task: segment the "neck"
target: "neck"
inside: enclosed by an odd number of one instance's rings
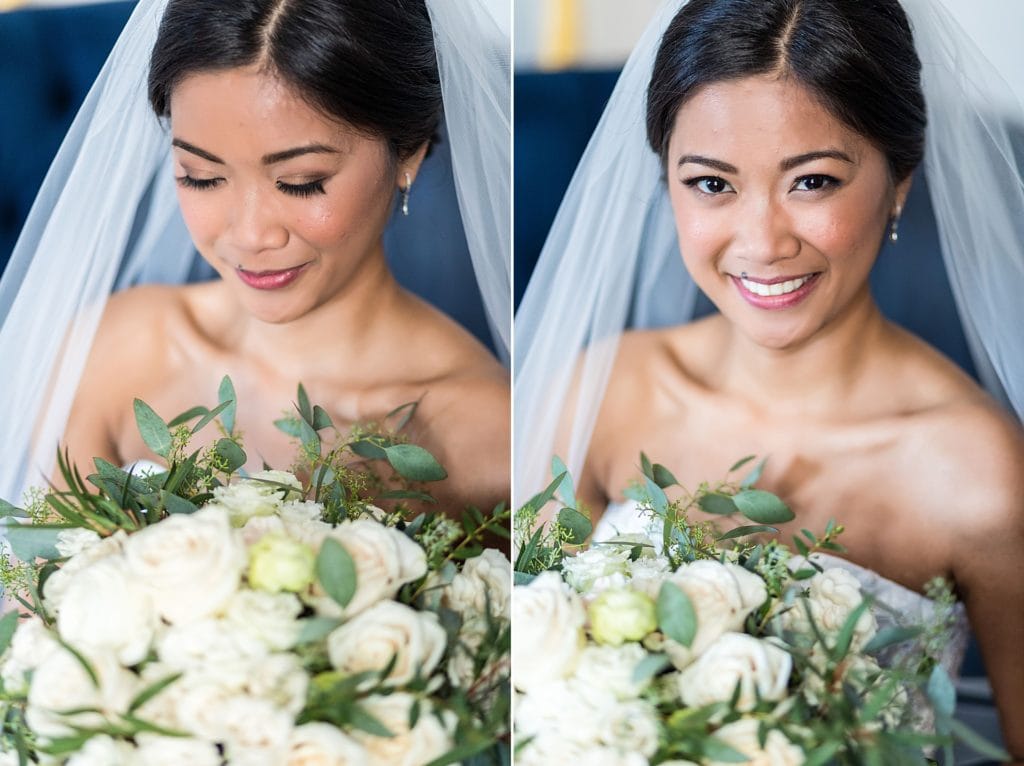
[[[849,410],[851,401],[885,335],[887,324],[866,287],[864,293],[839,316],[835,317],[810,338],[798,345],[781,349],[767,348],[756,343],[730,325],[719,367],[723,392],[747,401],[758,409],[775,414],[828,417]]]
[[[397,304],[402,299],[402,291],[388,266],[381,246],[373,257],[366,259],[342,290],[308,313],[290,322],[273,324],[250,317],[243,321],[236,337],[238,352],[251,358],[263,360],[279,369],[288,369],[305,376],[334,375],[340,365],[351,373],[351,359],[356,358],[365,363],[367,354],[380,345],[375,342],[388,318],[400,314]],[[316,353],[329,344],[330,352]]]

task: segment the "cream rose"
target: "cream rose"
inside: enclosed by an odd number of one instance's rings
[[[301,627],[298,618],[302,610],[302,604],[293,593],[270,593],[245,589],[237,592],[228,603],[225,610],[225,622],[235,630],[246,633],[258,640],[274,651],[283,651],[292,648],[297,640]]]
[[[330,537],[339,541],[354,561],[356,572],[356,592],[343,612],[335,602],[324,594],[318,585],[314,585],[311,601],[320,614],[335,617],[355,615],[383,599],[393,598],[403,584],[416,580],[427,573],[426,557],[422,547],[398,530],[369,520],[360,519],[353,521],[345,521],[330,532]]]
[[[738,683],[740,687],[737,709],[743,711],[752,709],[759,699],[777,701],[785,698],[793,661],[789,653],[767,641],[744,634],[731,632],[724,634],[678,676],[679,696],[686,705],[693,707],[730,700]]]
[[[135,751],[131,744],[124,741],[114,739],[106,735],[97,735],[90,738],[80,750],[72,755],[66,762],[66,766],[129,766],[134,763]]]
[[[233,526],[240,527],[253,517],[268,516],[275,514],[283,503],[289,499],[298,497],[302,489],[301,484],[292,473],[269,470],[255,473],[248,479],[239,480],[227,486],[215,488],[213,492],[214,498],[208,507],[217,507],[226,512]]]
[[[648,702],[640,700],[633,700],[610,707],[601,722],[601,742],[621,753],[637,753],[649,758],[657,751],[660,731],[660,726],[656,709]]]
[[[612,587],[622,588],[627,582],[629,548],[602,545],[585,550],[574,556],[568,556],[562,561],[565,580],[585,597],[594,595]]]
[[[701,560],[683,565],[666,580],[682,589],[689,599],[696,613],[697,631],[691,646],[687,647],[672,640],[666,640],[665,649],[676,668],[683,669],[708,648],[719,636],[728,631],[739,631],[749,613],[761,605],[768,595],[762,578],[739,565],[709,560]]]
[[[244,547],[237,533],[230,527],[226,513],[216,508],[207,507],[189,515],[174,515],[131,536],[124,547],[129,576],[149,591],[158,614],[172,624],[189,622],[213,615],[222,610],[237,590],[247,561]]]
[[[584,608],[579,596],[567,586],[556,572],[543,572],[528,585],[514,588],[512,599],[512,623],[515,627],[515,639],[512,643],[513,682],[520,691],[528,691],[551,681],[572,675],[585,642],[583,627],[586,619]]]
[[[630,588],[645,594],[652,599],[656,600],[662,583],[669,575],[669,563],[665,558],[642,556],[636,560],[629,563]]]
[[[646,682],[637,682],[634,678],[635,671],[640,662],[647,656],[647,652],[637,643],[628,643],[621,646],[586,646],[580,656],[575,673],[575,678],[584,681],[590,686],[611,692],[619,700],[636,699],[646,686]]]
[[[230,762],[235,763],[243,753],[265,756],[268,763],[280,764],[286,760],[293,726],[292,716],[267,700],[245,696],[238,696],[226,699],[219,714],[219,722],[222,727],[221,738],[226,744],[226,753]]]
[[[489,603],[491,617],[508,620],[510,613],[511,589],[512,574],[510,561],[500,551],[493,549],[485,549],[480,555],[468,560],[461,571],[445,589],[444,600],[445,606],[459,613],[464,622],[472,621],[474,617],[486,615]]]
[[[67,590],[79,572],[96,562],[122,552],[128,536],[122,529],[110,536],[103,538],[98,542],[86,546],[47,578],[43,586],[43,595],[46,607],[52,612],[58,612]]]
[[[98,687],[92,680],[78,659],[63,649],[48,656],[35,670],[28,696],[26,720],[30,728],[43,739],[50,739],[73,735],[73,727],[97,727],[125,712],[132,699],[140,690],[138,678],[122,666],[110,652],[90,654],[87,658],[99,681]],[[65,715],[61,711],[81,709],[95,711]]]
[[[720,728],[714,736],[731,747],[743,753],[750,759],[747,763],[751,766],[799,766],[805,762],[805,756],[801,748],[791,742],[781,733],[775,730],[769,731],[764,748],[760,747],[758,735],[759,722],[754,719],[741,719]],[[723,762],[710,761],[707,766],[725,766]]]
[[[373,695],[364,699],[362,703],[367,712],[378,720],[396,736],[390,737],[379,737],[355,730],[352,735],[364,746],[368,755],[367,766],[422,766],[448,752],[454,744],[452,738],[455,721],[449,714],[440,719],[427,700],[420,700],[420,714],[414,727],[409,727],[410,710],[415,698],[407,693],[398,692],[385,696]]]
[[[250,633],[224,620],[207,618],[198,621],[172,626],[163,633],[156,645],[157,655],[163,663],[178,670],[203,669],[213,666],[226,668],[242,659],[260,657],[268,654],[266,645]]]
[[[184,764],[191,766],[220,766],[222,759],[216,747],[211,743],[188,737],[172,737],[143,733],[136,736],[138,747],[132,761],[133,766],[180,766]]]
[[[82,552],[87,548],[100,542],[101,538],[95,531],[80,528],[59,530],[55,546],[60,557],[70,558]]]
[[[564,741],[576,743],[585,747],[599,743],[601,739],[605,722],[621,704],[612,692],[579,679],[557,680],[535,688],[518,698],[515,712],[516,736],[524,738],[552,736]]]
[[[290,745],[290,749],[286,766],[362,766],[369,759],[366,750],[354,739],[344,734],[333,726],[325,723],[315,722],[298,726],[293,730]]]
[[[26,674],[37,667],[56,651],[60,649],[60,645],[38,616],[33,615],[18,626],[12,639],[10,647],[0,668],[0,674],[6,691],[17,693],[27,690],[28,684]]]
[[[860,605],[864,598],[859,583],[853,575],[846,570],[836,567],[818,573],[808,582],[807,603],[815,623],[820,631],[831,638],[836,637],[852,612]],[[870,641],[877,631],[877,621],[869,608],[859,618],[855,627],[852,646],[857,652]],[[783,615],[783,624],[790,629],[803,633],[811,633],[804,605],[798,602]]]
[[[331,663],[336,669],[349,674],[384,669],[394,656],[395,662],[386,680],[388,685],[402,686],[417,677],[428,678],[439,662],[446,648],[447,636],[436,614],[429,612],[419,612],[395,601],[382,601],[357,615],[330,634],[327,639],[327,650]]]
[[[64,641],[79,650],[94,651],[111,650],[123,665],[132,666],[143,660],[148,653],[157,625],[156,615],[150,596],[129,574],[121,557],[109,557],[94,563],[79,572],[67,589],[57,620],[58,633]]]

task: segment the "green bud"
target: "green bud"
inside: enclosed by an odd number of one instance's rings
[[[593,639],[600,644],[618,646],[628,641],[639,641],[657,628],[655,602],[645,594],[629,589],[621,588],[604,591],[587,607]]]
[[[304,590],[313,582],[316,556],[313,550],[307,545],[279,533],[268,533],[250,548],[249,555],[248,582],[252,588],[270,592],[299,592]]]

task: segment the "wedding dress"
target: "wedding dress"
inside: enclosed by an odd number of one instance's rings
[[[3,395],[0,399],[0,497],[17,503],[26,487],[40,484],[53,473],[55,454],[105,303],[111,293],[131,285],[149,283],[175,284],[195,280],[201,266],[178,210],[170,162],[170,135],[150,111],[146,87],[149,59],[166,0],[140,0],[67,135],[37,197],[0,283],[0,357],[4,366]],[[416,208],[417,191],[423,201],[431,191],[427,183],[413,191],[412,213],[399,221],[405,240],[432,241],[447,234],[436,227],[437,218],[459,220],[499,357],[507,361],[511,330],[510,265],[510,0],[425,0],[432,24],[444,109],[441,140],[425,165],[446,168],[430,201],[457,207],[441,217]]]

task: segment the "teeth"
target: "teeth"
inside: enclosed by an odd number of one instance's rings
[[[800,288],[810,280],[811,276],[806,276],[795,279],[771,284],[765,284],[741,278],[742,285],[750,292],[762,297],[772,297],[788,294]]]

